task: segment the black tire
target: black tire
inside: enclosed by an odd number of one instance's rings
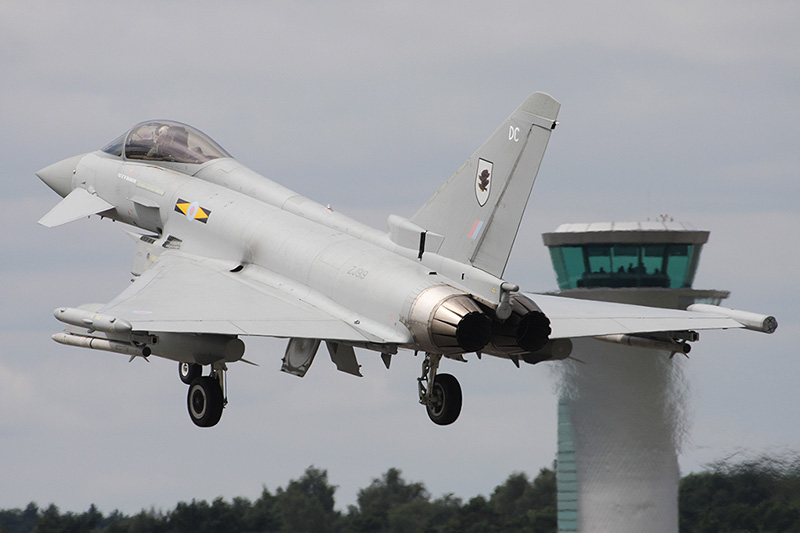
[[[461,388],[456,378],[449,374],[438,374],[435,378],[431,392],[431,402],[426,406],[429,418],[437,425],[448,425],[454,423],[460,414],[462,403],[462,393]]]
[[[211,427],[217,424],[221,417],[224,405],[224,401],[222,389],[217,379],[213,377],[197,377],[192,383],[189,388],[187,399],[187,405],[190,417],[195,424],[200,427]]]
[[[179,362],[178,367],[179,372],[179,376],[181,380],[184,384],[190,385],[195,379],[201,377],[202,373],[202,366],[198,364],[182,362]]]

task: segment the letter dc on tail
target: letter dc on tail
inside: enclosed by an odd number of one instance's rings
[[[474,352],[531,363],[567,357],[572,349],[569,337],[623,335],[659,331],[678,332],[665,340],[681,352],[688,330],[743,327],[730,313],[672,311],[523,294],[502,276],[561,104],[545,93],[530,95],[411,219],[390,215],[387,232],[373,229],[299,195],[243,166],[208,136],[187,125],[167,120],[140,123],[101,150],[63,160],[39,171],[36,175],[64,199],[38,222],[50,227],[95,214],[139,228],[145,233],[127,232],[136,242],[132,272],[136,279],[110,303],[58,308],[54,314],[67,328],[52,337],[59,343],[145,357],[154,355],[178,361],[180,378],[189,386],[187,404],[190,417],[197,426],[214,426],[219,420],[226,402],[224,373],[231,362],[245,361],[242,336],[270,336],[288,339],[281,370],[303,377],[323,343],[339,371],[361,376],[354,347],[379,353],[387,368],[399,348],[425,353],[418,385],[419,399],[435,424],[454,423],[461,410],[461,388],[454,376],[437,372],[443,358],[464,361],[463,354]]]

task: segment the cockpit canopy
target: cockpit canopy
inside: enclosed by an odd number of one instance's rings
[[[193,127],[178,122],[163,120],[157,120],[140,123],[102,149],[106,153],[135,160],[190,164],[201,164],[214,159],[232,157],[227,152],[208,136]]]

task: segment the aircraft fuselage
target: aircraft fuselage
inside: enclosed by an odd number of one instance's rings
[[[436,375],[440,359],[478,352],[534,363],[555,355],[549,348],[550,321],[536,304],[501,278],[561,104],[544,92],[529,96],[411,219],[390,215],[388,233],[373,229],[306,198],[244,167],[205,134],[187,125],[165,120],[142,122],[99,151],[69,158],[37,172],[38,176],[64,199],[38,222],[48,228],[94,214],[140,228],[150,235],[135,235],[136,249],[132,273],[139,278],[110,303],[58,308],[53,314],[68,327],[52,339],[64,344],[146,357],[151,354],[179,361],[181,380],[190,385],[187,401],[191,418],[199,427],[217,424],[223,408],[225,363],[241,360],[245,349],[239,335],[253,335],[289,338],[281,369],[302,377],[323,341],[339,370],[360,376],[354,346],[380,352],[386,366],[399,347],[425,352],[422,375],[418,380],[419,398],[436,424],[452,424],[461,409],[461,391],[453,375]],[[207,378],[198,372],[198,365],[211,365]]]
[[[169,240],[184,253],[225,261],[242,276],[264,281],[260,267],[269,271],[270,283],[278,283],[293,296],[322,307],[366,334],[381,333],[375,337],[408,348],[436,351],[436,346],[413,335],[411,309],[420,294],[433,287],[446,286],[450,294],[474,295],[488,307],[498,302],[503,281],[482,271],[435,254],[402,247],[392,242],[387,235],[290,191],[230,159],[217,159],[200,166],[185,166],[195,174],[136,161],[124,161],[102,152],[85,154],[76,167],[71,186],[86,189],[117,207],[101,215],[156,233],[161,240]]]

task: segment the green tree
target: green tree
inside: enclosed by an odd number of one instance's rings
[[[298,480],[291,480],[285,490],[279,488],[276,495],[276,507],[282,523],[282,531],[293,532],[331,532],[338,531],[341,516],[334,508],[334,494],[337,487],[329,485],[327,477],[327,471],[312,467],[307,468],[303,476]]]
[[[29,532],[34,529],[39,519],[39,508],[35,503],[31,502],[24,510],[16,509],[0,511],[0,532],[6,533]]]
[[[59,508],[54,504],[50,504],[41,515],[34,530],[37,533],[59,533],[65,531],[70,530],[72,525],[66,516],[62,518]]]
[[[556,493],[555,471],[543,468],[531,483],[525,473],[514,473],[509,476],[504,484],[497,487],[491,496],[490,504],[495,512],[500,518],[501,531],[522,531],[536,533],[554,531],[557,526]]]
[[[390,507],[387,511],[387,520],[385,528],[377,531],[390,531],[393,533],[414,533],[424,531],[431,531],[430,524],[432,513],[432,504],[424,500],[415,500]]]
[[[234,501],[238,511],[234,509],[234,504],[226,503],[223,498],[217,497],[208,509],[204,526],[200,531],[204,531],[220,533],[236,533],[245,530],[242,510],[250,505],[250,502],[243,498],[236,498]]]
[[[281,530],[281,520],[277,510],[276,497],[269,492],[266,487],[263,487],[261,496],[246,509],[238,511],[243,512],[245,528],[248,531],[268,531],[272,532]]]
[[[395,468],[391,468],[380,478],[374,479],[368,487],[360,490],[357,497],[358,509],[351,509],[350,524],[350,531],[369,531],[374,532],[391,531],[390,511],[395,508],[412,504],[418,505],[405,508],[410,512],[412,508],[419,513],[423,506],[418,504],[427,504],[429,500],[429,494],[422,483],[408,483],[402,478],[401,471]],[[407,519],[394,512],[392,518],[398,527],[406,527]]]
[[[167,523],[169,518],[165,515],[157,512],[152,508],[149,510],[143,510],[136,514],[112,525],[110,529],[116,532],[139,533],[160,533],[168,531]]]
[[[99,528],[104,518],[101,512],[97,509],[95,505],[91,504],[89,509],[83,514],[78,517],[78,522],[77,526],[80,531],[91,531]]]
[[[455,497],[452,493],[448,493],[432,501],[429,507],[429,514],[428,529],[443,532],[447,530],[449,524],[453,522],[459,514],[463,506],[463,501],[459,498]]]
[[[448,533],[492,533],[501,531],[500,527],[500,517],[484,496],[479,495],[470,499],[465,505],[460,506],[456,513],[444,526],[442,530]]]
[[[712,465],[708,471],[688,475],[681,479],[679,501],[681,531],[757,531],[761,532],[800,531],[800,462],[795,458],[761,458],[739,463],[722,462]]]
[[[208,503],[204,501],[198,502],[192,499],[191,503],[180,502],[176,505],[175,509],[166,515],[168,530],[173,531],[201,531],[207,513]]]

